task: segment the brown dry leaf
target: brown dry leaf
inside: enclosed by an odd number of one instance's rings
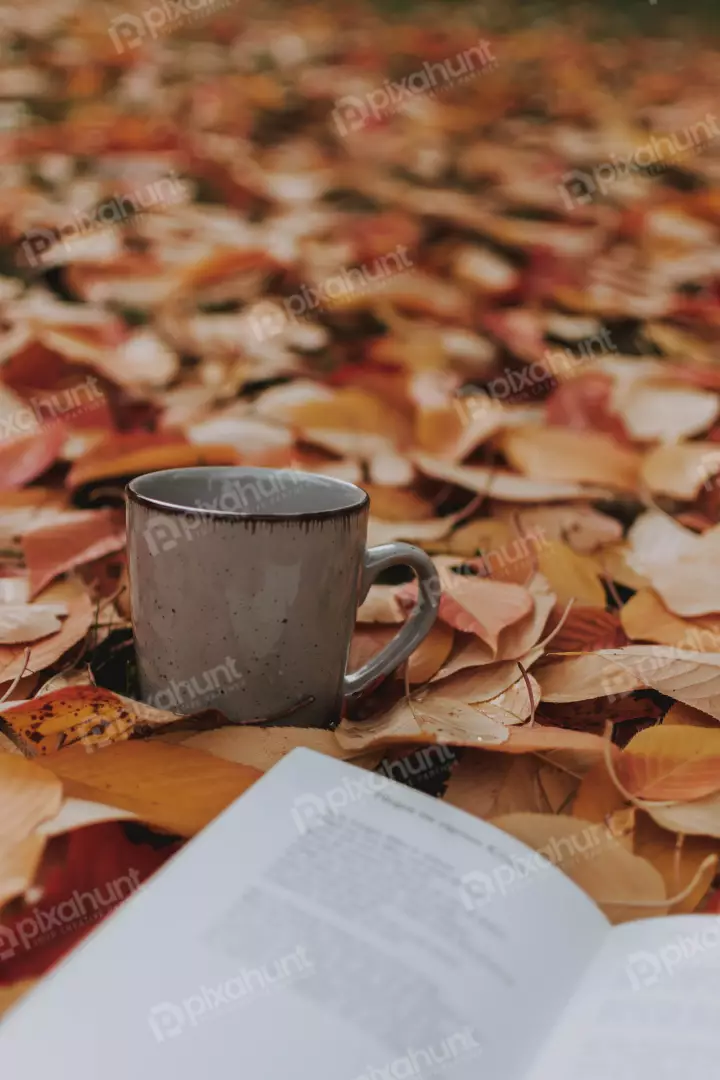
[[[553,541],[541,547],[537,556],[539,569],[546,578],[557,598],[557,602],[564,607],[571,599],[580,604],[592,607],[602,608],[606,607],[606,597],[601,578],[601,568],[594,556],[579,554],[566,544],[559,541]]]
[[[616,774],[624,789],[636,798],[654,801],[681,801],[700,798],[720,790],[720,728],[715,730],[677,725],[659,725],[639,732],[616,759],[615,768]]]
[[[607,767],[607,762],[604,760],[599,762],[583,776],[572,805],[572,815],[577,818],[600,823],[606,822],[618,811],[627,808],[629,803],[613,779]],[[617,759],[617,751],[612,758]]]
[[[635,593],[619,612],[624,631],[630,639],[694,650],[720,653],[720,616],[704,616],[694,619],[683,619],[668,610],[653,590],[644,588]]]
[[[670,914],[690,914],[698,908],[711,885],[717,871],[718,859],[718,844],[709,839],[674,836],[660,828],[645,814],[637,814],[634,838],[634,853],[649,861],[664,878],[667,895],[671,897],[681,893],[695,880],[705,860],[709,860],[693,889],[687,897],[669,908]]]
[[[602,825],[563,815],[519,813],[493,818],[492,823],[541,853],[550,855],[550,860],[592,898],[614,924],[660,913],[666,896],[665,884],[661,875],[647,860],[632,854]]]
[[[641,645],[618,649],[602,650],[582,656],[553,662],[536,672],[543,690],[543,700],[553,702],[569,702],[615,694],[621,694],[644,687],[649,687],[720,719],[720,654],[678,650],[665,646]]]
[[[620,445],[610,437],[598,432],[576,432],[566,428],[554,427],[529,427],[509,430],[504,433],[501,444],[504,454],[512,465],[525,475],[538,480],[601,485],[633,493],[636,489],[641,460],[638,454]]]
[[[0,684],[14,679],[23,672],[38,672],[48,667],[85,636],[93,621],[93,607],[89,595],[81,583],[75,579],[71,578],[66,581],[55,583],[43,591],[38,598],[40,604],[61,604],[67,606],[68,617],[64,619],[60,630],[30,646],[30,656],[27,664],[25,660],[26,647],[22,645],[0,645]]]
[[[486,818],[515,813],[560,813],[569,801],[577,786],[577,781],[566,773],[530,755],[515,757],[508,755],[467,752],[455,766],[443,797],[445,801],[480,818]]]
[[[641,478],[651,492],[656,495],[666,495],[676,499],[692,501],[697,497],[700,491],[720,469],[720,444],[711,442],[691,442],[658,446],[646,455],[642,463]]]
[[[261,776],[261,772],[249,766],[234,763],[201,751],[156,740],[115,743],[97,753],[89,754],[81,746],[49,755],[43,759],[44,766],[61,780],[68,796],[130,810],[149,825],[185,837],[195,835]]]
[[[538,479],[484,466],[456,465],[430,455],[415,453],[410,458],[420,471],[429,477],[451,483],[494,499],[521,503],[526,502],[561,501],[577,498],[581,499],[606,497],[609,493],[601,488],[591,488],[578,483]]]

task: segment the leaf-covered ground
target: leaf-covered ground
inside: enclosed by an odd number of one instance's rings
[[[23,993],[102,916],[294,745],[306,745],[419,786],[543,849],[554,838],[605,826],[592,862],[559,862],[616,922],[645,915],[718,909],[715,879],[720,848],[720,129],[715,114],[720,66],[711,45],[645,38],[591,41],[550,23],[486,35],[459,15],[386,26],[380,16],[307,7],[262,18],[219,4],[189,25],[169,22],[152,38],[142,15],[48,2],[9,9],[0,38],[0,531],[0,1011]],[[349,708],[334,732],[229,726],[210,699],[188,717],[137,702],[121,495],[127,479],[154,469],[205,463],[294,467],[352,480],[371,493],[370,543],[409,540],[433,555],[444,586],[438,623],[409,662]],[[414,584],[395,577],[373,587],[358,613],[349,665],[356,667],[385,644],[412,608]],[[72,896],[113,884],[113,894],[90,916],[72,910]],[[64,904],[68,918],[44,925]]]

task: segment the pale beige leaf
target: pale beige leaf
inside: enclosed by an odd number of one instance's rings
[[[137,815],[129,811],[90,801],[72,798],[68,798],[63,803],[58,813],[52,818],[42,823],[37,830],[38,834],[48,838],[64,834],[91,825],[123,820],[137,820]]]
[[[469,466],[455,465],[442,459],[423,454],[413,454],[411,458],[419,470],[426,475],[499,500],[522,502],[562,501],[568,499],[604,498],[610,493],[604,488],[591,488],[578,483],[538,479],[484,466]]]
[[[622,446],[604,433],[585,431],[579,432],[563,427],[528,427],[505,431],[502,440],[502,448],[509,462],[526,476],[545,481],[592,484],[602,485],[619,490],[632,491],[636,489],[641,457],[637,453]]]
[[[609,650],[602,650],[579,657],[557,661],[535,672],[542,686],[543,700],[554,702],[572,702],[644,688],[651,688],[707,713],[720,720],[720,653],[707,653],[674,649],[666,646],[641,645]]]
[[[660,445],[646,455],[642,463],[641,478],[652,493],[690,501],[696,498],[705,484],[720,470],[720,444],[709,442],[692,442],[686,443]]]
[[[649,511],[636,520],[628,535],[631,551],[628,561],[632,569],[647,577],[667,608],[678,615],[697,616],[720,612],[720,576],[716,571],[720,554],[720,525],[699,536],[658,511]]]
[[[659,826],[675,833],[694,836],[708,836],[720,839],[720,791],[704,798],[687,802],[661,806],[648,805],[645,810]]]
[[[395,624],[404,622],[405,616],[402,608],[396,597],[396,586],[372,585],[365,599],[358,609],[356,618],[359,623],[366,623]]]
[[[60,629],[62,625],[60,616],[67,614],[67,606],[62,604],[0,604],[0,644],[5,645],[33,642],[49,635]]]
[[[249,725],[231,725],[210,731],[198,733],[182,740],[184,745],[233,762],[248,765],[265,772],[296,747],[306,747],[331,757],[344,760],[350,755],[342,748],[333,732],[318,729],[285,727],[265,728]]]
[[[631,438],[640,442],[660,441],[666,443],[673,443],[707,431],[717,417],[720,405],[717,394],[698,388],[663,382],[642,382],[638,381],[628,389],[616,407]]]
[[[391,521],[382,521],[371,516],[368,525],[368,545],[373,546],[394,542],[398,540],[420,544],[437,541],[448,535],[452,528],[455,518],[451,516],[444,518],[405,522]]]

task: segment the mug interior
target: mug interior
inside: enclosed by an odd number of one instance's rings
[[[165,470],[150,473],[137,477],[128,484],[129,496],[158,510],[187,513],[201,510],[222,516],[265,518],[299,517],[335,514],[361,509],[369,502],[366,492],[351,483],[333,478],[289,469],[225,466],[209,466]]]

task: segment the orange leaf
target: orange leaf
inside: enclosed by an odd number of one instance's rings
[[[19,488],[39,477],[51,467],[59,457],[67,436],[66,429],[60,424],[55,423],[43,427],[37,433],[0,444],[0,489],[12,489]]]
[[[194,749],[157,740],[138,740],[114,744],[95,754],[88,754],[85,748],[77,747],[46,756],[43,765],[62,780],[67,795],[115,806],[132,811],[144,822],[177,835],[191,836],[200,831],[262,775],[257,769],[221,759]]]
[[[634,796],[651,801],[676,800],[696,800],[720,790],[720,730],[673,725],[653,727],[639,733],[628,745],[617,761],[617,775],[624,787]]]
[[[122,521],[109,509],[79,513],[70,520],[37,528],[25,533],[22,539],[22,547],[30,581],[30,596],[35,595],[61,573],[123,548],[125,541],[125,531]]]

